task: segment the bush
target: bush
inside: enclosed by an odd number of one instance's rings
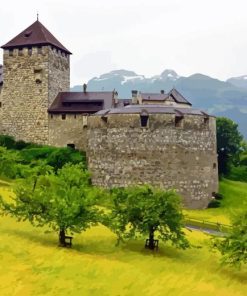
[[[208,208],[219,208],[221,204],[219,200],[215,199],[214,199],[210,201],[208,205]]]
[[[23,159],[25,163],[29,163],[35,160],[40,160],[40,159],[44,160],[48,158],[52,153],[58,149],[59,148],[51,147],[41,147],[37,148],[28,148],[24,149],[20,152]]]
[[[58,148],[50,154],[47,159],[47,164],[51,166],[55,169],[55,171],[61,168],[67,163],[78,164],[76,163],[83,162],[85,166],[86,162],[86,159],[85,154],[81,154],[79,151],[69,148]]]
[[[216,200],[222,200],[223,199],[223,195],[219,193],[213,193],[213,197],[214,196]]]
[[[247,155],[243,155],[241,158],[240,163],[241,166],[247,166]]]
[[[0,146],[6,147],[8,149],[15,149],[15,143],[16,143],[14,138],[12,136],[4,135],[0,135]]]
[[[240,181],[247,182],[247,166],[243,166],[233,167],[232,165],[230,172],[227,176],[227,178],[235,181]]]

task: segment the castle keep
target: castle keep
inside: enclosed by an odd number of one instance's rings
[[[11,135],[18,140],[58,146],[69,146],[86,151],[89,170],[91,171],[93,184],[108,188],[128,186],[139,184],[150,184],[167,189],[174,188],[182,195],[184,204],[191,208],[205,208],[218,188],[215,118],[200,110],[194,108],[175,88],[168,93],[143,93],[136,91],[132,91],[132,97],[128,100],[120,100],[116,91],[102,92],[88,92],[85,84],[81,92],[70,92],[70,53],[38,20],[3,46],[3,67],[0,67],[0,133]]]
[[[3,64],[4,82],[1,95],[2,111],[2,133],[11,135],[18,139],[32,142],[48,144],[48,116],[47,109],[60,91],[68,91],[70,86],[70,52],[41,24],[38,20],[6,44],[2,46],[3,50]]]

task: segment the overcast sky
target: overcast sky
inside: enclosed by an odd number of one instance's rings
[[[35,21],[37,10],[39,14],[39,19],[55,36],[59,41],[73,53],[71,57],[71,85],[80,84],[93,77],[115,69],[125,69],[149,76],[159,74],[165,69],[174,69],[178,74],[186,76],[196,73],[201,73],[224,80],[230,77],[247,74],[247,0],[108,0],[38,0],[12,0],[1,3],[0,14],[0,42],[2,46]],[[0,63],[3,61],[1,53]]]

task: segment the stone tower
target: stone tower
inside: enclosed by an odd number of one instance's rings
[[[14,136],[17,140],[21,140],[43,144],[48,144],[48,114],[47,110],[57,95],[61,91],[68,91],[70,86],[70,52],[41,24],[38,20],[2,47],[4,51],[3,56],[3,78],[4,78],[1,97],[1,103],[2,121],[1,125],[2,133]]]

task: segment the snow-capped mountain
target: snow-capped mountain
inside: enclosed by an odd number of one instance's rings
[[[159,92],[163,90],[166,92],[170,91],[175,86],[193,105],[195,107],[201,108],[211,113],[229,117],[236,121],[239,125],[241,131],[247,140],[247,75],[239,77],[231,78],[226,81],[222,81],[199,73],[186,77],[181,76],[173,70],[164,70],[161,74],[150,77],[138,74],[133,71],[124,70],[122,69],[103,74],[88,81],[88,91],[111,91],[114,89],[118,91],[120,98],[131,98],[131,90],[136,90],[144,92]],[[82,91],[82,86],[74,86],[71,91]]]

